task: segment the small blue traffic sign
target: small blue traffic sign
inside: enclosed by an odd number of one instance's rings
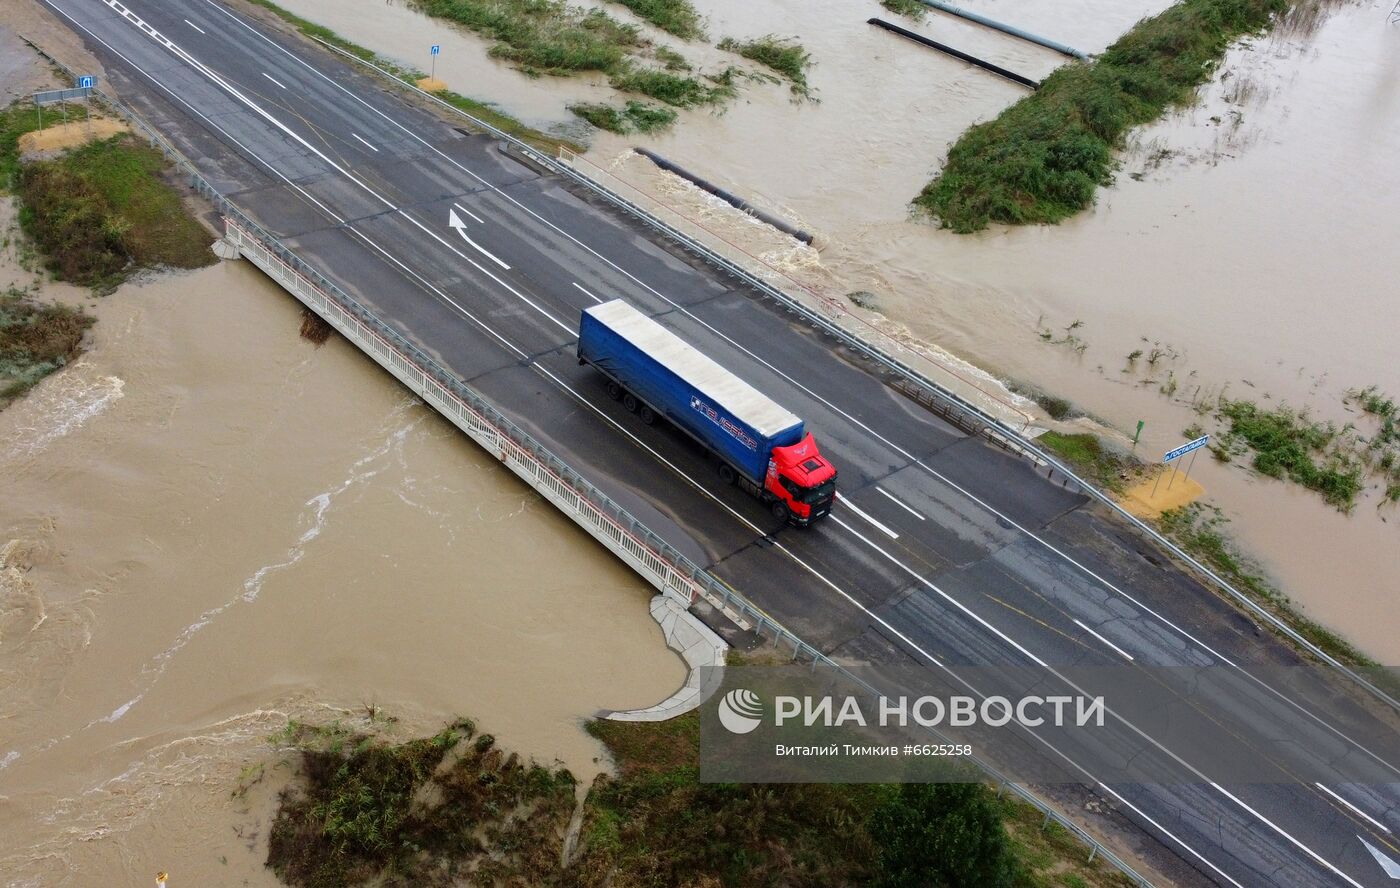
[[[1209,435],[1205,435],[1167,452],[1164,457],[1164,462],[1169,462],[1179,457],[1206,445],[1209,440]]]
[[[78,88],[89,89],[95,87],[95,77],[90,75],[84,75],[79,78]]]
[[[436,55],[440,54],[440,45],[431,45],[431,54]]]

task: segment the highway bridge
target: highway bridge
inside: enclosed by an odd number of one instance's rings
[[[1045,687],[1092,692],[1094,667],[1147,671],[1159,667],[1205,667],[1188,694],[1160,702],[1208,706],[1243,747],[1257,751],[1258,775],[1235,783],[1116,710],[1099,736],[1051,739],[1028,731],[1024,743],[1057,760],[1082,786],[1046,786],[1041,794],[1173,883],[1249,886],[1386,886],[1383,855],[1400,859],[1400,786],[1393,712],[1333,670],[1313,664],[1241,613],[1103,505],[1050,478],[1034,463],[950,424],[894,389],[878,366],[583,188],[421,104],[374,74],[238,8],[203,0],[43,0],[101,59],[116,90],[239,209],[500,410],[670,544],[830,657],[900,679],[957,685],[975,671],[979,692],[1017,692],[1031,674]],[[840,472],[841,498],[830,518],[809,529],[787,528],[744,492],[718,484],[704,455],[664,424],[646,428],[610,398],[596,372],[575,362],[574,341],[582,308],[622,296],[805,419]],[[1099,763],[1126,758],[1138,762],[1151,781],[1102,779]],[[1383,779],[1359,783],[1344,760],[1359,761]]]

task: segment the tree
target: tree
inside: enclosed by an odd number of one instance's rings
[[[889,888],[1011,888],[1021,882],[1021,871],[990,792],[980,783],[954,783],[950,784],[906,784],[871,816],[869,831],[878,849],[876,864],[876,884]]]

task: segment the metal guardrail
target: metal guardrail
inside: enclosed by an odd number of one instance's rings
[[[1317,646],[1263,606],[1231,585],[1228,581],[1140,519],[1123,509],[1115,500],[1013,428],[928,377],[914,367],[831,321],[744,267],[570,166],[542,153],[509,134],[380,67],[321,39],[312,37],[323,46],[361,66],[368,67],[402,87],[462,117],[526,154],[531,160],[572,180],[717,268],[737,278],[818,329],[894,375],[894,385],[969,433],[986,436],[989,441],[1046,468],[1111,510],[1149,540],[1167,550],[1270,627],[1398,711],[1400,702],[1361,674]]]

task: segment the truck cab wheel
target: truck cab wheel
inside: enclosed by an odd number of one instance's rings
[[[791,515],[790,511],[786,503],[781,500],[776,500],[771,505],[770,510],[774,517],[782,519],[786,521],[790,519]]]
[[[607,384],[607,392],[609,397],[613,400],[621,400],[623,393],[623,389],[616,381],[609,381]]]
[[[648,426],[652,426],[655,422],[657,417],[654,411],[649,407],[644,404],[639,408],[639,415],[642,422]]]
[[[737,474],[733,468],[727,464],[720,464],[718,471],[719,477],[724,484],[729,485],[735,484],[737,480]]]
[[[628,392],[623,395],[622,402],[626,410],[633,413],[637,412],[639,405],[638,399],[632,393]]]

